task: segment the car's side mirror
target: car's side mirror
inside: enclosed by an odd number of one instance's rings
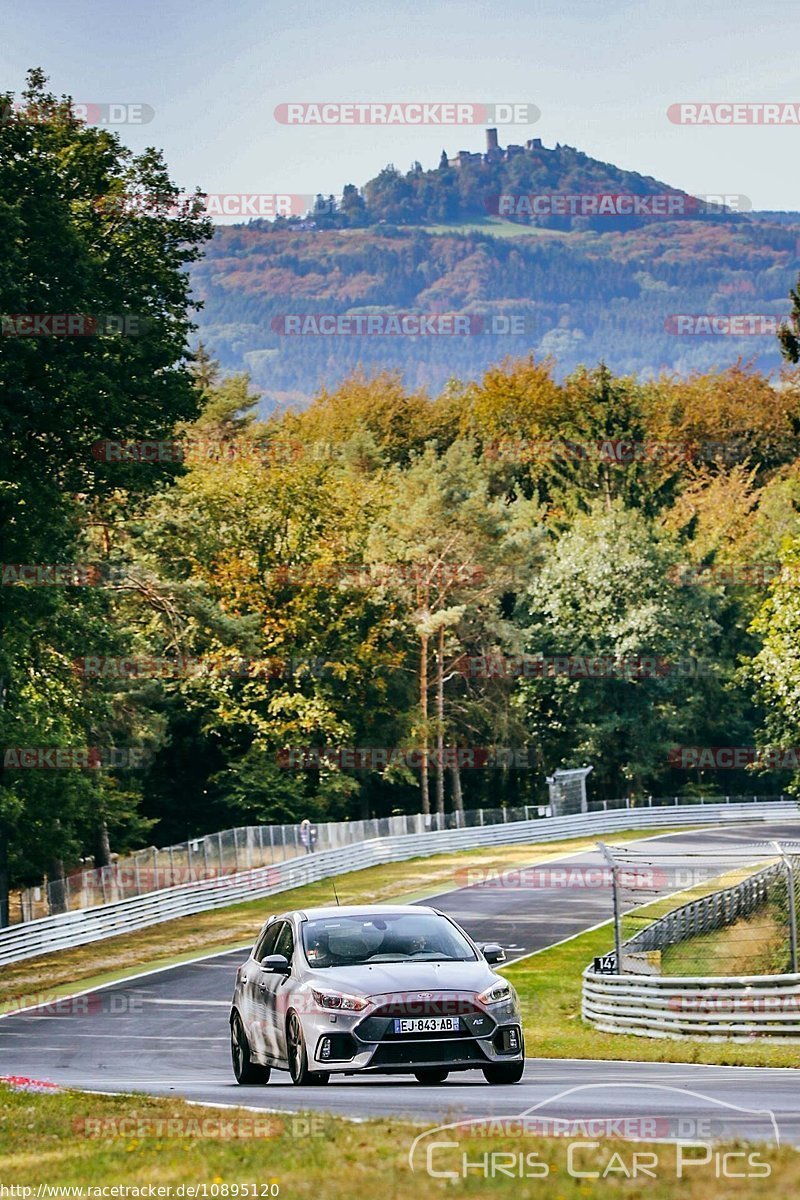
[[[484,945],[482,949],[483,955],[486,961],[491,964],[500,963],[504,962],[506,958],[505,952],[499,944],[495,943],[489,943]]]
[[[286,975],[290,974],[291,970],[290,964],[285,956],[280,954],[268,954],[261,961],[261,969],[266,972],[271,973]]]

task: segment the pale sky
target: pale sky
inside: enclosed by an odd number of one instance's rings
[[[340,193],[345,182],[362,184],[389,161],[405,171],[416,158],[426,167],[436,166],[441,150],[483,149],[483,128],[283,126],[273,117],[276,105],[294,101],[432,101],[532,103],[543,113],[536,125],[500,131],[500,144],[539,135],[547,146],[562,142],[695,194],[735,194],[749,197],[755,208],[800,209],[800,126],[686,127],[669,123],[666,108],[679,101],[799,101],[797,0],[777,8],[747,0],[505,0],[300,0],[294,4],[256,0],[0,0],[2,90],[20,90],[27,66],[40,65],[49,74],[53,91],[71,93],[77,102],[148,104],[156,113],[144,127],[121,126],[121,139],[135,150],[151,144],[163,149],[176,183],[216,193]]]

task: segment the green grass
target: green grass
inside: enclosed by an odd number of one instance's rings
[[[708,975],[729,976],[769,974],[779,970],[775,963],[787,957],[787,930],[779,921],[773,909],[766,905],[748,918],[739,920],[725,928],[694,937],[663,950],[661,958],[662,974],[696,976]]]
[[[569,236],[568,232],[545,229],[539,227],[519,225],[496,216],[488,216],[482,219],[475,219],[466,222],[440,223],[424,226],[425,233],[438,235],[482,233],[501,238],[512,238],[529,237],[562,239]],[[418,227],[408,226],[401,228],[410,229]]]
[[[459,222],[444,222],[420,225],[400,225],[396,227],[405,232],[419,231],[434,235],[465,235],[477,233],[503,238],[532,237],[550,239],[562,239],[570,237],[570,232],[520,225],[496,216],[488,216]],[[358,229],[344,229],[336,231],[342,236],[349,237],[357,237],[364,232]],[[379,236],[383,228],[377,225],[369,227],[369,232]]]
[[[615,1200],[710,1200],[716,1196],[742,1200],[768,1200],[780,1189],[786,1196],[800,1191],[800,1161],[794,1149],[766,1147],[757,1151],[759,1162],[770,1164],[768,1177],[718,1180],[716,1162],[690,1169],[678,1180],[675,1147],[595,1138],[596,1148],[578,1152],[575,1165],[585,1171],[611,1171],[605,1179],[587,1180],[567,1173],[567,1139],[499,1136],[478,1139],[448,1132],[447,1139],[458,1142],[455,1149],[437,1151],[433,1169],[463,1171],[464,1156],[473,1163],[501,1150],[515,1158],[533,1153],[549,1168],[547,1177],[522,1178],[496,1170],[493,1179],[473,1169],[466,1178],[436,1179],[426,1172],[424,1153],[415,1158],[416,1170],[411,1173],[408,1152],[421,1127],[390,1119],[358,1123],[303,1114],[295,1116],[197,1106],[173,1098],[113,1097],[75,1093],[27,1094],[0,1086],[0,1184],[30,1188],[35,1199],[38,1185],[61,1187],[170,1187],[206,1185],[206,1196],[268,1196],[272,1186],[283,1200],[351,1200],[352,1196],[389,1200],[437,1200],[442,1197],[494,1197],[518,1200]],[[656,1154],[657,1178],[624,1179],[619,1162],[631,1169],[634,1153]],[[227,1136],[197,1136],[218,1133],[221,1119],[227,1126]],[[500,1160],[488,1158],[488,1171]]]

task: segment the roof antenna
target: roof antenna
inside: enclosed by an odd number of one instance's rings
[[[340,901],[336,889],[335,882],[332,877],[331,881],[335,898],[336,900],[337,906],[340,906]]]

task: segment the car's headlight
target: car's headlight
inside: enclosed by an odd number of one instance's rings
[[[477,995],[477,1000],[485,1004],[491,1004],[512,999],[512,989],[510,984],[504,981],[498,981]]]
[[[329,1010],[360,1011],[367,1007],[368,1001],[362,997],[333,991],[323,991],[312,989],[312,993],[315,1001],[320,1007]]]

